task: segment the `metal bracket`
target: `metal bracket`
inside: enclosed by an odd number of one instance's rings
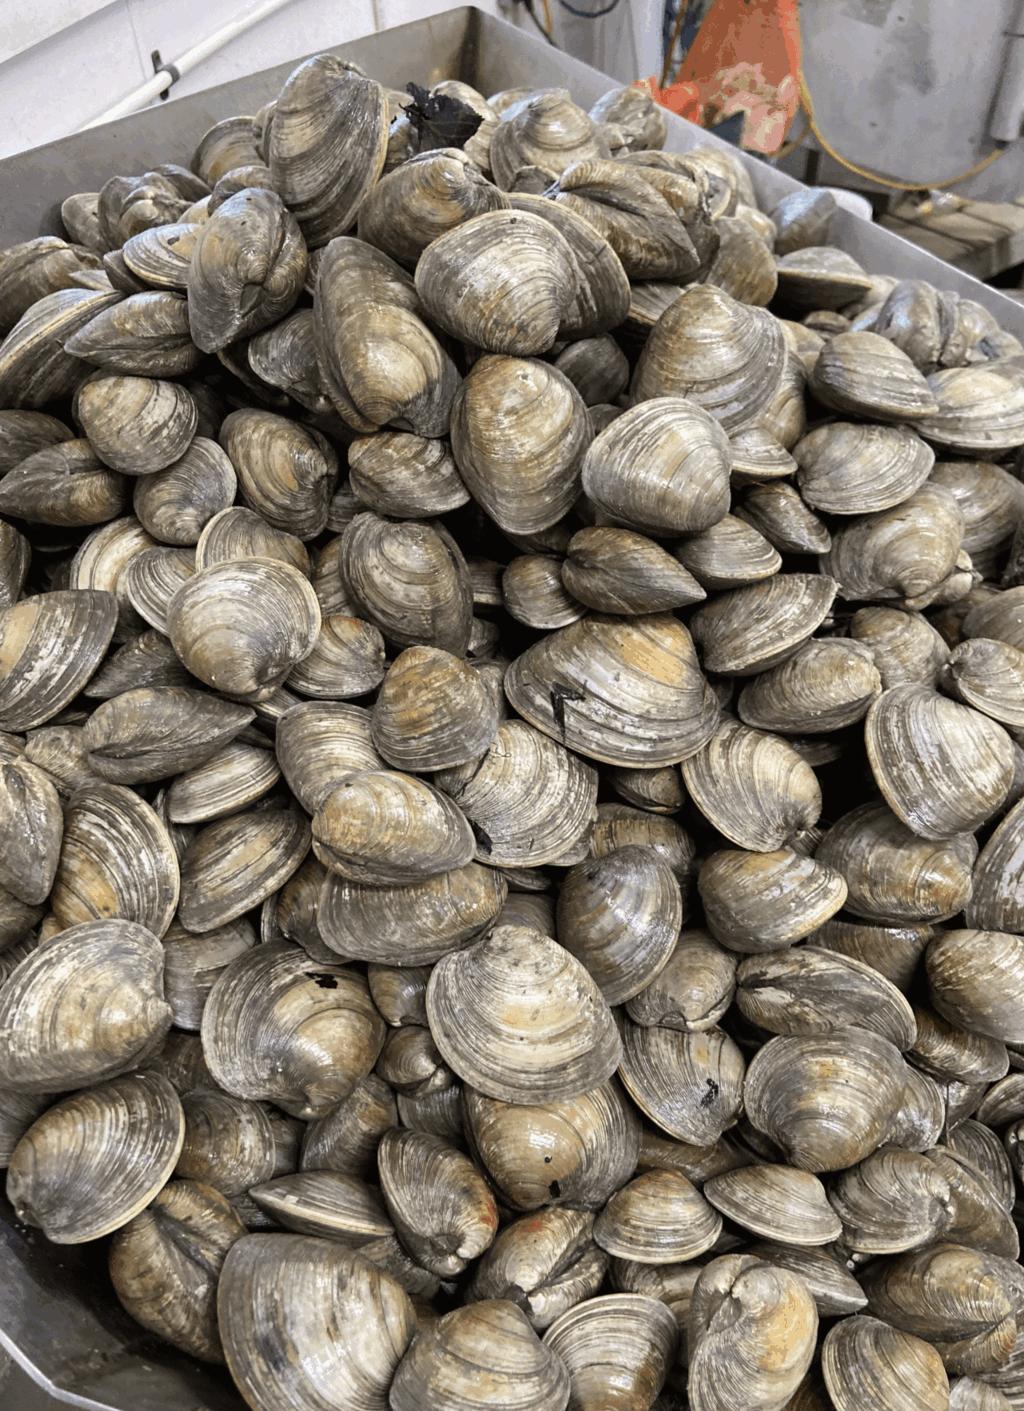
[[[153,66],[154,74],[165,73],[169,74],[169,80],[166,88],[161,91],[159,95],[161,101],[168,101],[170,88],[176,82],[180,80],[181,75],[176,66],[170,63],[165,63],[161,60],[160,51],[156,49],[151,52],[151,61]]]

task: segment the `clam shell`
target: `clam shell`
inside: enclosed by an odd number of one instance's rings
[[[791,1166],[817,1173],[844,1169],[869,1156],[881,1143],[901,1101],[905,1085],[904,1066],[898,1050],[882,1035],[849,1026],[823,1036],[781,1036],[768,1041],[751,1060],[743,1087],[743,1103],[750,1122],[779,1146]]]
[[[64,350],[111,373],[162,378],[183,375],[195,369],[202,360],[202,352],[192,343],[186,300],[175,293],[154,290],[134,294],[119,303],[101,311],[67,340]]]
[[[697,534],[719,521],[728,510],[730,458],[727,439],[713,417],[684,396],[650,396],[611,423],[592,441],[583,458],[581,476],[584,493],[602,512],[626,527],[655,536]]]
[[[834,579],[822,575],[779,573],[760,582],[719,593],[712,602],[697,608],[689,620],[694,641],[704,649],[704,669],[724,675],[750,676],[780,664],[808,639],[827,616],[839,586]]]
[[[658,1300],[638,1294],[620,1293],[591,1298],[575,1308],[568,1309],[546,1330],[544,1341],[568,1367],[571,1387],[571,1405],[589,1409],[604,1404],[629,1404],[627,1398],[635,1397],[632,1405],[652,1405],[670,1370],[679,1340],[679,1329],[672,1311]]]
[[[627,1013],[636,1024],[694,1032],[713,1028],[724,1015],[732,1001],[736,986],[737,956],[717,943],[707,932],[699,930],[682,930],[668,960],[655,977],[626,1003]]]
[[[745,1062],[736,1043],[718,1028],[692,1034],[661,1027],[644,1027],[627,1021],[623,1026],[623,1055],[620,1071],[621,1080],[636,1104],[658,1127],[681,1141],[705,1147],[717,1142],[725,1130],[735,1124],[741,1108]]]
[[[814,508],[833,514],[865,514],[887,509],[909,498],[928,478],[934,465],[934,453],[910,427],[835,421],[809,432],[792,450],[798,466],[797,481],[803,499]]]
[[[543,1330],[567,1309],[596,1293],[608,1266],[608,1256],[592,1242],[594,1214],[552,1206],[504,1226],[477,1264],[467,1291],[467,1302],[491,1298],[509,1298],[523,1309],[535,1329]]]
[[[196,434],[182,456],[163,470],[135,480],[133,506],[137,517],[147,531],[164,544],[195,544],[208,521],[233,503],[237,484],[234,468],[226,455],[214,441]]]
[[[146,229],[130,237],[121,248],[121,255],[129,271],[148,285],[161,290],[184,291],[187,287],[189,267],[201,222],[181,221]]]
[[[163,992],[163,951],[156,937],[144,927],[127,921],[95,921],[69,927],[27,957],[3,985],[0,1000],[0,1032],[5,1047],[1,1070],[5,1085],[13,1091],[50,1093],[88,1087],[135,1068],[159,1046],[171,1025],[171,1011]]]
[[[850,622],[850,636],[870,649],[881,677],[883,689],[913,681],[928,686],[937,686],[940,669],[945,663],[949,653],[947,645],[933,626],[918,612],[876,606],[858,609]]]
[[[751,851],[770,852],[788,845],[817,823],[821,810],[821,791],[813,771],[783,739],[774,734],[763,734],[727,717],[707,744],[681,763],[683,778],[691,798],[711,824],[730,841]]]
[[[318,807],[313,820],[313,848],[317,856],[331,872],[350,881],[371,886],[407,886],[465,866],[472,858],[477,843],[465,815],[448,797],[419,779],[396,771],[380,770],[354,774],[340,782]]]
[[[114,469],[130,475],[150,474],[164,469],[182,457],[190,445],[198,424],[198,410],[187,390],[178,384],[147,377],[108,376],[89,383],[82,388],[78,400],[78,414],[85,433],[99,458]]]
[[[395,1232],[381,1202],[366,1183],[352,1176],[333,1171],[307,1171],[288,1174],[249,1188],[251,1198],[286,1229],[301,1234],[340,1240],[352,1249]]]
[[[1012,784],[1014,768],[1012,745],[1004,730],[989,717],[918,685],[905,685],[886,690],[868,710],[864,729],[868,755],[876,782],[895,813],[916,835],[937,841],[975,830],[999,808]]]
[[[672,554],[693,576],[704,590],[711,591],[728,589],[760,581],[777,573],[782,565],[782,557],[778,551],[753,525],[731,514],[726,514],[708,529],[675,545]]]
[[[972,367],[942,369],[927,379],[938,405],[937,410],[917,424],[921,435],[954,453],[967,456],[995,454],[1020,444],[1024,436],[1024,381],[1018,369],[996,363]]]
[[[730,949],[750,953],[776,950],[800,940],[838,911],[847,899],[847,884],[840,872],[817,857],[812,859],[785,847],[774,851],[756,852],[724,850],[710,854],[700,868],[697,887],[704,903],[707,926],[714,938]]]
[[[502,926],[474,945],[442,957],[435,966],[427,991],[427,1010],[434,1042],[448,1064],[466,1084],[506,1102],[543,1103],[570,1098],[605,1081],[620,1063],[621,1045],[610,1011],[597,986],[579,962],[555,942],[530,928]]]
[[[90,588],[78,588],[29,597],[0,611],[0,730],[28,731],[52,719],[71,702],[96,670],[114,634],[118,607],[113,593]]]
[[[630,530],[605,526],[585,528],[573,535],[561,564],[562,583],[574,598],[599,612],[632,615],[662,612],[702,600],[703,588],[685,567],[649,538]]]
[[[64,351],[64,343],[101,311],[120,301],[122,294],[97,292],[85,289],[65,289],[45,296],[33,303],[0,344],[0,406],[7,408],[37,410],[53,402],[70,396],[89,373],[89,364]]]
[[[337,458],[327,439],[314,430],[272,413],[246,407],[230,414],[222,424],[219,439],[236,472],[241,501],[264,518],[272,526],[306,541],[316,538],[326,527],[329,504],[338,476]]]
[[[175,1025],[178,1029],[199,1031],[202,1011],[215,979],[231,960],[257,943],[254,929],[248,921],[241,919],[201,936],[187,932],[180,922],[174,921],[164,936],[164,980],[166,996],[172,1010]],[[219,1182],[212,1181],[219,1189],[223,1189]]]
[[[373,743],[390,765],[398,769],[419,772],[445,769],[478,759],[492,744],[498,725],[498,707],[478,674],[466,663],[450,653],[430,646],[411,646],[401,653],[388,669],[373,708],[371,727]]]
[[[291,669],[313,650],[321,619],[319,605],[307,578],[289,565],[272,559],[254,558],[243,561],[221,563],[201,570],[177,590],[167,606],[168,633],[179,656],[191,672],[213,688],[241,698],[265,698],[284,681]]]
[[[517,172],[523,167],[538,166],[548,180],[555,178],[572,163],[596,157],[607,158],[610,150],[600,135],[594,118],[572,102],[568,90],[561,88],[537,91],[512,104],[501,113],[501,120],[491,139],[490,158],[497,186],[510,190]]]
[[[1024,1041],[1024,1025],[1021,1021],[1021,981],[1024,976],[1024,939],[1004,932],[963,929],[943,932],[929,943],[925,956],[931,1001],[940,1014],[952,1024],[1003,1042],[1016,1044]]]
[[[34,523],[73,526],[104,523],[122,513],[126,506],[129,492],[127,478],[103,465],[86,439],[65,441],[44,449],[27,458],[5,475],[0,483],[0,512]],[[13,527],[8,527],[8,535],[14,534]]]
[[[228,1368],[250,1407],[270,1411],[285,1394],[293,1407],[313,1411],[338,1402],[337,1387],[352,1388],[344,1396],[353,1404],[383,1407],[389,1384],[416,1330],[415,1314],[409,1298],[393,1278],[341,1243],[307,1236],[256,1233],[239,1240],[229,1250],[218,1282],[217,1313]],[[289,1309],[289,1316],[268,1319],[265,1309]]]
[[[745,1229],[765,1238],[793,1245],[826,1245],[842,1234],[842,1223],[828,1202],[823,1184],[811,1173],[787,1165],[759,1164],[732,1170],[712,1177],[704,1184],[704,1195],[713,1207]]]
[[[184,1138],[185,1124],[181,1104],[169,1081],[154,1072],[117,1077],[62,1099],[39,1117],[20,1140],[8,1165],[7,1195],[19,1220],[41,1228],[48,1239],[57,1244],[75,1244],[98,1238],[128,1223],[153,1200],[173,1172]]]
[[[388,1397],[393,1411],[470,1411],[500,1403],[528,1408],[532,1411],[565,1411],[570,1395],[570,1375],[560,1357],[541,1343],[524,1313],[510,1301],[489,1299],[457,1309],[443,1316],[417,1338],[399,1366]]]
[[[903,598],[905,607],[928,606],[935,589],[957,568],[963,533],[963,518],[954,496],[943,487],[929,482],[894,508],[847,521],[833,533],[831,548],[820,557],[821,569],[839,581],[841,595],[848,599]]]
[[[537,728],[587,757],[612,764],[653,766],[678,762],[701,747],[713,732],[718,716],[718,704],[698,668],[689,631],[667,614],[626,619],[592,615],[548,635],[511,663],[504,686],[512,705]]]
[[[206,521],[195,545],[195,570],[199,571],[234,560],[245,560],[254,558],[273,559],[289,565],[308,579],[312,573],[309,553],[302,541],[293,534],[272,526],[258,512],[240,505],[231,505],[216,513]]]
[[[369,1180],[376,1179],[377,1169],[376,1156],[380,1138],[398,1119],[395,1097],[388,1085],[372,1073],[357,1081],[350,1092],[323,1117],[309,1121],[303,1141],[300,1166],[302,1170],[327,1169]]]
[[[668,1170],[654,1170],[643,1173],[619,1188],[610,1198],[599,1215],[594,1228],[594,1241],[612,1255],[649,1264],[668,1264],[694,1259],[713,1246],[722,1230],[721,1218],[686,1177]]]
[[[438,771],[434,781],[461,809],[475,834],[477,859],[494,866],[540,866],[555,860],[585,841],[594,823],[598,772],[568,749],[521,720],[502,722],[484,756],[462,765]]]
[[[136,1322],[193,1357],[207,1362],[224,1362],[216,1316],[216,1282],[228,1249],[247,1232],[227,1199],[213,1189],[185,1181],[172,1181],[158,1194],[152,1204],[117,1232],[111,1246],[109,1265],[111,1280],[118,1298]]]
[[[205,823],[243,809],[270,792],[281,778],[281,770],[272,751],[243,743],[232,742],[218,749],[205,763],[184,770],[172,781],[167,794],[168,817],[175,824]]]
[[[276,188],[297,219],[310,249],[327,245],[333,237],[342,235],[353,225],[360,207],[383,170],[388,136],[387,97],[379,84],[334,55],[322,52],[306,60],[292,72],[277,98],[268,145],[268,162]]]
[[[177,1176],[212,1186],[229,1198],[241,1195],[253,1184],[267,1180],[273,1174],[275,1165],[275,1138],[269,1117],[259,1103],[216,1090],[201,1089],[184,1095],[182,1101],[186,1122],[185,1139],[175,1172]]]
[[[131,784],[160,779],[204,763],[254,719],[256,712],[187,687],[142,687],[124,692],[99,705],[85,724],[82,740],[92,772],[114,784]]]
[[[314,815],[328,795],[350,775],[386,769],[386,765],[372,744],[370,711],[362,706],[339,702],[317,701],[296,704],[282,714],[276,728],[276,754],[287,783],[306,812]]]
[[[178,904],[180,880],[177,857],[168,832],[151,806],[130,788],[93,779],[74,792],[65,811],[62,847],[50,900],[53,913],[61,927],[110,918],[136,922],[160,938],[167,931]]]
[[[671,394],[684,396],[706,410],[729,435],[756,423],[782,385],[786,354],[785,341],[779,323],[766,311],[735,302],[729,295],[707,284],[688,287],[664,312],[652,330],[637,365],[630,390],[635,404]]]
[[[449,1277],[465,1269],[469,1261],[483,1253],[494,1239],[498,1223],[497,1206],[480,1171],[467,1156],[436,1136],[394,1127],[383,1136],[377,1155],[382,1192],[390,1215],[406,1249],[419,1264],[436,1274]]]
[[[855,1315],[834,1325],[827,1335],[822,1350],[822,1370],[827,1388],[837,1411],[857,1411],[865,1405],[895,1408],[906,1401],[908,1386],[913,1387],[920,1411],[946,1411],[950,1404],[948,1379],[940,1355],[929,1344],[869,1315]]]
[[[45,771],[36,767],[26,756],[10,760],[0,760],[0,886],[14,898],[29,906],[38,906],[46,901],[56,872],[63,833],[63,818],[59,794]]]
[[[181,859],[181,894],[178,914],[183,925],[193,933],[202,934],[233,921],[274,893],[298,867],[309,849],[311,834],[308,819],[296,807],[255,808],[214,821],[196,833]]]
[[[802,309],[839,309],[873,290],[872,278],[850,255],[834,246],[815,243],[806,247],[799,247],[783,252],[777,263],[780,298]]]
[[[231,961],[215,982],[204,1009],[202,1023],[203,1049],[212,1073],[221,1087],[237,1096],[270,1101],[304,1120],[323,1117],[350,1093],[358,1081],[370,1072],[383,1042],[385,1027],[362,977],[341,966],[317,967],[299,946],[265,943]]]
[[[507,894],[507,883],[497,870],[472,861],[461,868],[410,885],[386,887],[361,885],[329,872],[319,899],[318,925],[324,942],[341,956],[385,965],[428,966],[445,954],[473,943],[498,915]]]
[[[589,417],[579,393],[566,376],[551,365],[534,360],[491,355],[477,360],[456,394],[451,415],[452,450],[458,470],[474,498],[506,533],[531,534],[556,524],[567,513],[580,492],[580,467],[592,434]]]
[[[892,1254],[930,1243],[941,1236],[954,1215],[949,1183],[927,1156],[887,1145],[833,1179],[829,1195],[830,1203],[843,1222],[843,1243],[848,1248],[867,1254]]]
[[[780,665],[763,672],[744,685],[737,702],[737,713],[748,726],[786,734],[818,734],[838,730],[863,718],[873,700],[882,693],[881,680],[870,649],[845,639],[811,639]]]
[[[380,515],[403,518],[422,519],[446,513],[467,503],[470,497],[456,467],[451,451],[446,442],[397,431],[380,431],[371,436],[356,438],[349,447],[348,456],[351,488],[360,501]]]
[[[927,434],[922,419],[931,417],[939,406],[929,385],[907,356],[890,341],[873,332],[840,332],[826,342],[816,361],[810,380],[811,389],[821,402],[844,414],[888,422],[898,422],[911,419],[922,426],[922,434]]]

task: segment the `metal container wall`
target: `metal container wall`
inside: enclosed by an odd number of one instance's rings
[[[0,1411],[24,1411],[69,1403],[93,1411],[246,1411],[226,1372],[196,1363],[145,1333],[117,1304],[105,1272],[107,1240],[81,1247],[53,1247],[39,1232],[19,1226],[8,1203],[0,1195],[0,1363],[5,1348],[19,1365],[0,1371]],[[218,120],[239,113],[253,113],[276,96],[295,64],[288,63],[0,161],[0,248],[46,233],[61,233],[59,203],[72,192],[98,190],[112,173],[138,173],[166,161],[188,165],[201,135]],[[401,88],[411,79],[426,87],[446,76],[461,78],[486,94],[511,86],[567,87],[578,104],[587,107],[616,84],[597,71],[509,25],[469,6],[335,47],[331,52],[356,60],[381,83]],[[923,279],[987,305],[1003,326],[1024,341],[1024,307],[885,230],[840,210],[835,219],[835,241],[873,272]],[[801,183],[744,154],[759,200],[768,209]],[[681,151],[720,140],[671,114],[667,149]]]

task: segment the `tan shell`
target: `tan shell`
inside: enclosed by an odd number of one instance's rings
[[[307,578],[289,565],[273,559],[256,558],[217,564],[198,572],[175,593],[168,606],[168,633],[179,656],[191,672],[208,685],[235,697],[264,699],[282,683],[294,666],[313,650],[321,620],[319,604]]]
[[[691,1033],[660,1027],[643,1027],[628,1021],[623,1024],[623,1056],[619,1077],[636,1104],[657,1126],[683,1142],[699,1146],[711,1146],[737,1121],[741,1108],[745,1064],[739,1047],[720,1028]]]
[[[231,413],[223,422],[218,439],[236,471],[241,501],[260,515],[272,526],[308,542],[326,528],[329,504],[338,476],[337,456],[325,436],[286,418],[250,407]]]
[[[181,877],[180,920],[192,933],[203,934],[233,921],[274,893],[297,869],[309,849],[311,836],[308,818],[293,806],[255,807],[209,823],[195,834],[180,860]]]
[[[471,861],[466,866],[411,885],[385,887],[360,885],[330,872],[319,899],[318,924],[323,941],[341,956],[389,965],[414,966],[430,965],[442,955],[473,943],[498,915],[507,894],[507,884],[498,870]]]
[[[188,1181],[172,1181],[158,1194],[152,1204],[117,1232],[110,1249],[109,1269],[115,1293],[134,1319],[189,1355],[209,1362],[224,1362],[216,1318],[216,1282],[228,1249],[247,1232],[228,1200],[216,1190]]]
[[[439,770],[459,765],[482,755],[491,744],[498,726],[498,708],[477,673],[452,654],[430,646],[411,646],[399,655],[386,673],[373,709],[371,731],[375,746],[393,767],[416,772]]]
[[[473,496],[504,531],[515,534],[528,534],[552,526],[564,516],[579,494],[581,461],[592,436],[590,420],[581,397],[567,377],[551,365],[534,360],[491,355],[476,361],[456,394],[451,415],[452,449],[460,474]]]
[[[479,1301],[486,1298],[508,1298],[523,1309],[535,1330],[547,1328],[562,1312],[597,1292],[608,1265],[608,1256],[592,1242],[594,1214],[555,1206],[506,1224],[476,1266],[466,1293],[467,1301]]]
[[[907,1387],[913,1387],[920,1411],[946,1411],[950,1404],[948,1379],[939,1353],[923,1340],[900,1331],[879,1319],[865,1315],[855,1315],[834,1325],[827,1335],[822,1350],[822,1369],[827,1388],[837,1411],[858,1411],[866,1405],[895,1407],[906,1403]]]
[[[817,359],[810,380],[811,389],[822,402],[844,414],[893,423],[910,419],[922,425],[922,434],[929,434],[921,420],[933,414],[939,406],[928,383],[906,355],[888,340],[872,332],[842,332],[827,341]]]
[[[561,566],[562,582],[575,599],[600,612],[637,615],[668,610],[701,600],[703,589],[685,567],[650,539],[633,531],[608,526],[585,528],[573,535]]]
[[[736,988],[737,956],[717,943],[705,930],[682,930],[669,959],[653,980],[627,1002],[627,1012],[634,1023],[693,1032],[713,1028],[729,1008]]]
[[[49,1093],[87,1087],[138,1067],[161,1043],[171,1024],[171,1011],[163,996],[163,952],[156,937],[142,926],[114,919],[71,926],[30,954],[4,984],[0,1001],[0,1035],[4,1036],[4,1084],[16,1091]]]
[[[777,573],[782,565],[782,557],[778,551],[754,526],[731,514],[726,514],[708,529],[675,545],[672,551],[674,557],[692,574],[702,588],[709,591],[729,589],[760,581]]]
[[[313,815],[334,788],[350,775],[383,769],[387,766],[372,744],[370,710],[350,703],[317,701],[293,705],[280,716],[276,730],[276,754],[287,783],[306,812]]]
[[[845,1169],[868,1156],[881,1144],[901,1101],[905,1085],[904,1066],[898,1050],[887,1039],[868,1030],[852,1027],[836,1029],[826,1036],[783,1036],[772,1039],[755,1054],[747,1070],[742,1099],[750,1123],[777,1143],[790,1164],[804,1171],[821,1172]]]
[[[869,761],[877,783],[893,811],[916,835],[935,840],[974,831],[1000,807],[1011,785],[1015,767],[1009,735],[989,717],[918,685],[905,685],[886,690],[869,709],[865,723],[865,737]]]
[[[808,639],[828,614],[839,586],[834,579],[821,575],[780,573],[754,584],[722,592],[709,603],[696,609],[689,621],[695,643],[704,648],[705,670],[728,675],[750,676],[780,664]]]
[[[464,1081],[487,1095],[511,1102],[543,1103],[572,1097],[603,1082],[618,1066],[622,1048],[610,1011],[599,990],[580,963],[552,940],[529,928],[501,926],[469,948],[441,957],[433,971],[427,993],[427,1006],[433,1040],[447,1063]]]
[[[387,100],[384,88],[351,65],[329,53],[320,53],[304,61],[290,74],[276,100],[266,157],[277,189],[297,220],[310,249],[327,245],[331,238],[342,235],[353,225],[361,204],[383,170],[388,136]]]
[[[65,811],[63,841],[51,897],[52,912],[62,927],[105,918],[117,918],[141,924],[159,938],[166,932],[177,908],[180,881],[177,857],[169,834],[152,807],[130,788],[94,780],[75,791]]]
[[[0,886],[14,898],[29,906],[39,906],[47,900],[57,868],[63,831],[63,816],[58,792],[44,770],[36,767],[26,756],[9,761],[0,760]]]
[[[789,845],[817,823],[821,810],[821,791],[813,771],[779,735],[762,733],[727,717],[707,744],[681,763],[682,775],[691,798],[710,823],[731,842],[753,851],[770,852]]]
[[[132,503],[136,515],[146,530],[164,544],[195,544],[207,522],[215,515],[233,504],[237,486],[234,468],[226,455],[214,441],[196,434],[180,459],[158,472],[136,479]]]
[[[228,1252],[218,1282],[217,1311],[224,1352],[230,1372],[251,1406],[268,1407],[285,1394],[292,1407],[310,1411],[325,1404],[321,1388],[326,1377],[332,1386],[357,1386],[364,1406],[383,1406],[388,1386],[417,1326],[411,1300],[394,1279],[344,1244],[303,1235],[255,1234],[237,1241]],[[293,1315],[265,1321],[259,1310],[273,1306],[293,1310]]]
[[[666,309],[651,332],[636,369],[630,391],[635,403],[667,395],[684,395],[709,412],[729,435],[758,421],[781,386],[785,369],[786,345],[779,323],[766,311],[736,302],[729,295],[709,285],[690,286]]]
[[[972,896],[972,870],[978,847],[972,836],[961,834],[946,841],[932,842],[916,836],[885,804],[867,803],[840,818],[825,835],[815,855],[818,861],[839,869],[848,882],[847,909],[854,915],[885,924],[903,925],[941,920],[956,914]]]
[[[715,418],[686,396],[651,396],[616,419],[592,441],[582,462],[582,490],[600,511],[625,527],[656,536],[697,534],[719,521],[728,510],[730,458],[728,440]]]
[[[322,1117],[350,1093],[357,1082],[371,1071],[384,1039],[385,1024],[373,1004],[364,978],[340,966],[316,967],[302,948],[288,944],[264,944],[244,953],[228,965],[215,982],[203,1012],[202,1033],[204,1051],[213,1076],[226,1091],[240,1097],[268,1100],[305,1120]]]
[[[183,1144],[185,1125],[181,1104],[170,1082],[154,1072],[116,1077],[66,1097],[42,1113],[19,1141],[8,1166],[7,1195],[19,1220],[41,1228],[48,1239],[57,1244],[76,1244],[101,1237],[126,1224],[148,1206],[170,1177]]]
[[[70,397],[89,373],[89,365],[64,351],[64,343],[101,311],[120,301],[123,296],[118,293],[104,293],[83,289],[65,289],[44,296],[31,305],[0,345],[0,406],[10,409],[39,409],[57,400]]]
[[[600,1213],[594,1228],[594,1241],[612,1255],[651,1264],[668,1264],[694,1259],[712,1247],[722,1230],[722,1219],[686,1176],[666,1170],[654,1170],[643,1173],[619,1188],[610,1198]]]
[[[754,954],[794,944],[835,914],[847,900],[847,884],[840,872],[817,857],[812,859],[785,847],[774,851],[756,852],[724,850],[711,853],[702,864],[698,878],[698,888],[704,903],[707,927],[718,942],[734,950]]]
[[[768,1239],[799,1246],[816,1246],[830,1243],[842,1235],[842,1223],[828,1202],[824,1185],[811,1173],[789,1166],[765,1163],[736,1169],[711,1177],[704,1185],[705,1196],[714,1208],[743,1228]]]
[[[798,465],[797,482],[803,497],[811,507],[833,514],[861,514],[877,512],[900,503],[916,491],[928,477],[934,464],[934,453],[910,427],[848,422],[833,422],[809,432],[792,450]]]
[[[628,619],[590,615],[578,622],[548,635],[514,661],[506,674],[506,692],[514,707],[536,727],[588,757],[614,764],[652,766],[677,762],[701,747],[713,733],[718,715],[718,704],[698,668],[689,631],[667,614]]]
[[[1019,369],[997,363],[971,367],[942,369],[927,380],[937,402],[937,410],[918,423],[920,434],[961,456],[987,456],[1019,445],[1024,437],[1024,382]]]
[[[820,556],[821,570],[839,580],[841,594],[849,600],[903,598],[905,607],[928,607],[935,589],[957,569],[963,534],[963,518],[954,496],[943,487],[929,482],[892,509],[848,520],[833,533],[831,549]]]
[[[360,502],[381,515],[404,518],[421,519],[443,514],[460,507],[470,499],[469,493],[459,474],[447,442],[396,431],[380,431],[371,436],[357,438],[349,447],[348,454],[351,487]]]
[[[372,886],[408,886],[465,866],[473,856],[477,844],[466,817],[445,794],[413,776],[396,771],[382,770],[353,774],[338,783],[317,808],[313,821],[313,851],[329,870],[350,881]]]
[[[521,720],[503,721],[483,756],[456,767],[439,770],[434,781],[457,805],[475,832],[477,860],[496,866],[544,866],[586,843],[594,822],[598,780],[596,770],[564,746]]]
[[[834,1179],[828,1199],[843,1222],[843,1243],[849,1248],[863,1253],[886,1254],[901,1252],[940,1238],[954,1215],[949,1183],[927,1156],[887,1145]]]

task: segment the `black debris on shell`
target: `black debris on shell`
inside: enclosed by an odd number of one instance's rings
[[[461,149],[467,140],[475,134],[483,120],[482,116],[461,100],[444,94],[432,95],[415,83],[411,82],[405,86],[414,101],[404,109],[416,134],[415,149],[420,152],[452,147]]]

